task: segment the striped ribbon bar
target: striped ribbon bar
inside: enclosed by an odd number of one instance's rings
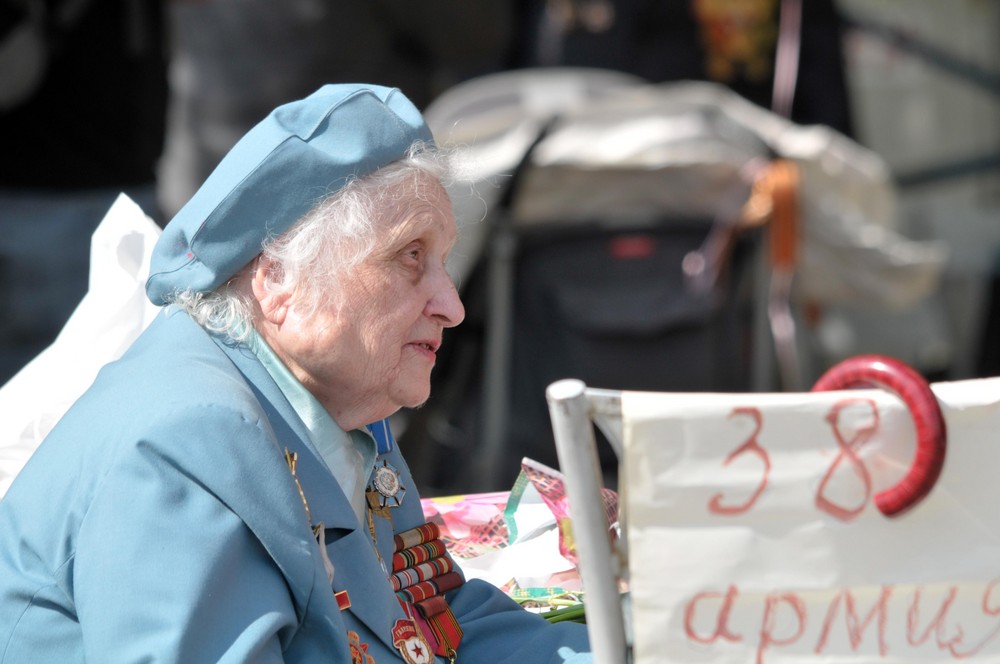
[[[463,637],[463,631],[443,596],[435,596],[417,603],[415,617],[423,632],[432,638],[427,639],[432,642],[436,654],[450,658],[454,656]]]
[[[444,542],[439,539],[435,540],[420,544],[411,547],[397,552],[393,554],[392,563],[392,570],[395,572],[424,563],[432,559],[446,555],[446,548]]]
[[[413,604],[434,596],[443,594],[460,586],[465,581],[459,572],[452,571],[437,577],[417,583],[409,587],[401,589],[395,593],[404,600]]]
[[[440,532],[436,523],[426,523],[422,525],[395,535],[394,538],[394,549],[396,553],[440,538]]]
[[[416,607],[411,616],[436,653],[453,661],[463,633],[443,594],[464,584],[464,577],[456,567],[440,537],[440,530],[435,523],[427,523],[394,536],[394,551],[390,580],[398,598],[406,606]]]
[[[438,577],[453,571],[454,564],[450,557],[442,556],[430,560],[417,566],[409,567],[393,573],[390,579],[395,591]]]

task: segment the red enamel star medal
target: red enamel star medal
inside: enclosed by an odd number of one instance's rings
[[[433,652],[412,620],[408,619],[401,619],[396,621],[392,630],[393,644],[400,652],[407,664],[430,664],[433,660]]]

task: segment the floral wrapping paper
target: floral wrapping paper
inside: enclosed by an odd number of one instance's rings
[[[510,491],[471,494],[421,499],[425,518],[439,527],[442,540],[467,578],[481,578],[498,586],[516,600],[528,606],[556,607],[580,602],[582,597],[568,504],[560,472],[527,458],[522,461],[521,472]],[[611,537],[617,536],[618,498],[613,491],[605,489],[603,494]]]

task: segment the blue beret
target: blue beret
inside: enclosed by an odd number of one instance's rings
[[[209,292],[228,280],[259,253],[264,239],[284,232],[322,199],[343,187],[351,179],[364,176],[404,157],[414,141],[432,142],[432,136],[417,108],[398,90],[374,85],[339,84],[325,86],[305,99],[280,106],[246,134],[224,158],[202,186],[167,225],[153,250],[146,292],[152,303],[160,305],[174,292],[185,290]]]

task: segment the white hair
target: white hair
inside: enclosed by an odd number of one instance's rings
[[[265,238],[260,253],[278,267],[266,274],[266,284],[270,292],[280,294],[298,291],[302,316],[309,316],[322,306],[322,301],[339,283],[341,276],[364,260],[374,249],[378,236],[378,223],[398,202],[401,186],[416,183],[422,174],[430,175],[446,186],[454,174],[452,153],[418,141],[412,146],[405,157],[363,177],[352,180],[340,189],[322,200],[281,235]],[[252,328],[252,310],[249,295],[234,287],[231,280],[210,293],[202,293],[189,290],[174,294],[170,302],[187,311],[196,322],[209,331],[226,334],[237,341],[246,340]]]

